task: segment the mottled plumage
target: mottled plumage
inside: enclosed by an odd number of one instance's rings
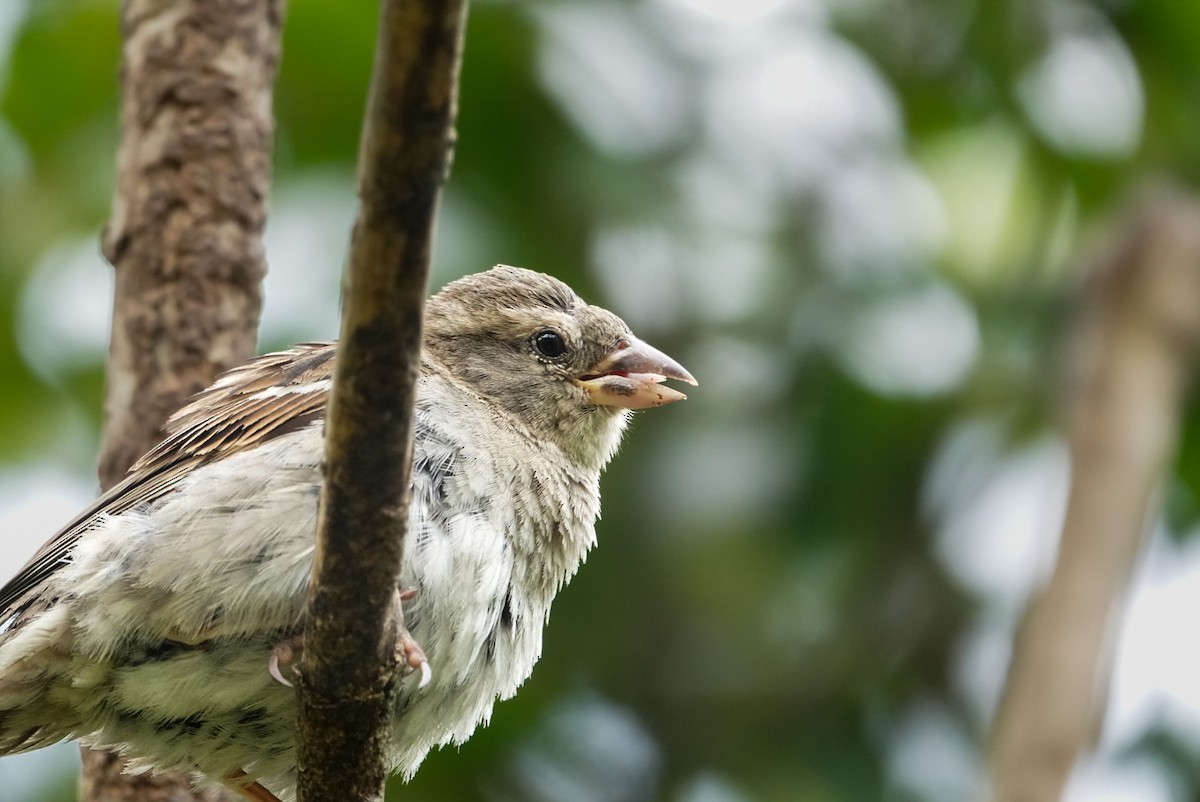
[[[132,467],[128,477],[61,530],[0,593],[0,754],[28,751],[69,737],[124,752],[137,767],[193,771],[233,785],[254,781],[286,800],[294,795],[294,691],[269,676],[268,662],[276,646],[299,634],[301,610],[310,571],[320,487],[324,413],[335,354],[334,344],[308,344],[257,359],[222,376],[170,419],[165,439]],[[511,696],[537,662],[551,601],[594,545],[600,471],[615,451],[629,410],[668,403],[684,396],[659,384],[666,377],[695,383],[678,364],[636,339],[615,315],[582,302],[563,283],[531,271],[502,267],[452,283],[428,303],[424,356],[415,417],[413,496],[401,586],[418,591],[404,606],[408,628],[432,664],[433,680],[423,689],[413,680],[402,683],[393,724],[393,769],[411,776],[432,746],[463,741],[489,717],[495,700]]]

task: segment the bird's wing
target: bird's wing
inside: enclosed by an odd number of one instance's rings
[[[278,436],[296,430],[323,416],[331,380],[335,345],[331,343],[305,343],[286,351],[261,356],[222,375],[212,386],[198,394],[166,422],[164,439],[134,464],[124,480],[105,493],[43,545],[15,577],[0,589],[0,631],[8,627],[17,613],[37,595],[31,593],[71,558],[71,553],[83,533],[96,526],[104,517],[116,515],[160,498],[197,467],[224,458]]]

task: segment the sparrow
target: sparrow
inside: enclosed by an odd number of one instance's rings
[[[164,439],[132,466],[126,477],[60,530],[0,592],[0,756],[72,739],[123,754],[133,771],[181,770],[260,802],[293,800],[295,792],[295,699],[286,677],[294,651],[302,646],[302,612],[312,563],[322,478],[324,420],[337,344],[310,343],[261,357],[224,374],[168,420]],[[679,363],[638,339],[617,315],[581,300],[569,287],[548,275],[499,265],[449,284],[427,302],[415,416],[411,507],[397,598],[403,598],[411,665],[422,666],[422,681],[399,677],[388,758],[392,769],[410,779],[432,747],[463,743],[528,678],[539,657],[552,601],[595,545],[600,473],[616,451],[631,411],[673,403],[686,397],[663,381],[697,382]]]

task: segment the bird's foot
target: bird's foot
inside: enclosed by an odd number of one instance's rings
[[[397,589],[394,601],[396,608],[396,625],[395,654],[398,661],[403,666],[403,672],[406,676],[415,672],[421,673],[417,689],[423,689],[430,683],[432,676],[430,664],[423,650],[404,625],[401,603],[415,598],[418,590],[411,588]]]
[[[418,688],[425,688],[432,679],[432,671],[428,660],[422,648],[403,625],[400,610],[401,603],[415,598],[417,591],[411,588],[397,590],[394,603],[397,607],[397,631],[395,637],[395,654],[406,676],[415,672],[421,673]],[[282,674],[281,668],[290,665],[298,656],[304,645],[304,635],[297,635],[286,639],[275,646],[268,660],[268,674],[283,686],[292,687],[292,683]]]
[[[281,666],[289,666],[295,659],[303,648],[304,640],[304,635],[296,635],[281,642],[274,647],[268,661],[268,674],[283,686],[292,687],[292,683],[281,674]]]
[[[432,671],[427,658],[420,646],[406,629],[401,628],[396,640],[396,657],[404,667],[403,672],[406,676],[416,671],[420,671],[419,689],[425,688],[432,679]]]

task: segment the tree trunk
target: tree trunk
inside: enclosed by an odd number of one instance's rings
[[[270,174],[273,125],[271,98],[278,57],[284,0],[126,0],[123,6],[122,128],[113,211],[103,239],[103,252],[115,269],[115,295],[105,403],[106,419],[99,473],[103,489],[113,486],[137,458],[161,438],[161,425],[191,394],[207,386],[220,373],[254,355],[265,265],[262,242]],[[194,794],[189,777],[121,775],[122,761],[113,755],[85,750],[80,797],[86,802],[144,802],[222,799],[219,793]]]

